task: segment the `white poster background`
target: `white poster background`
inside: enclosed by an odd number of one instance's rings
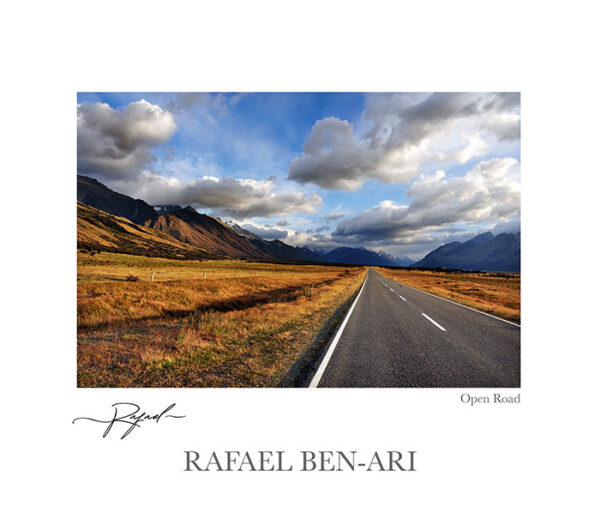
[[[36,2],[5,7],[2,26],[3,78],[3,316],[2,401],[4,497],[8,511],[429,511],[597,511],[598,449],[595,395],[598,357],[596,256],[598,188],[598,135],[597,18],[591,3],[546,4],[459,2],[223,2],[218,6],[188,2],[103,2],[94,3]],[[459,399],[463,389],[234,390],[230,389],[76,389],[76,267],[75,246],[76,91],[522,91],[522,404],[466,406]],[[284,450],[293,455],[299,450],[416,451],[416,472],[184,472],[184,450]],[[159,410],[174,401],[185,418],[142,428],[124,440],[112,435],[103,440],[100,425],[70,422],[75,416],[102,416],[118,401],[136,402],[149,410]]]

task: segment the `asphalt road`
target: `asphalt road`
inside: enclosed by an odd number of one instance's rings
[[[455,304],[398,283],[381,275],[370,268],[362,291],[332,352],[323,359],[311,385],[322,387],[520,387],[520,327],[516,325]]]

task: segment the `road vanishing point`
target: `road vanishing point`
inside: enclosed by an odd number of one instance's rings
[[[314,387],[498,387],[509,388],[520,387],[520,326],[516,324],[457,304],[392,280],[369,268],[363,285],[325,354],[309,386]]]

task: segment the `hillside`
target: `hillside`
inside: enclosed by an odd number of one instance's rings
[[[159,257],[186,259],[198,259],[215,258],[217,255],[185,243],[167,234],[134,223],[122,217],[115,216],[79,202],[77,202],[77,245],[79,249],[93,250]]]
[[[201,214],[191,207],[184,208],[174,205],[151,206],[145,202],[113,191],[95,179],[77,175],[77,193],[78,201],[100,211],[127,219],[147,228],[169,235],[169,239],[162,239],[158,248],[156,239],[150,246],[147,240],[148,234],[153,232],[138,232],[132,238],[132,228],[129,222],[127,236],[120,240],[124,243],[123,253],[146,254],[150,251],[167,257],[166,249],[175,239],[187,245],[178,247],[178,251],[217,255],[221,257],[252,259],[339,263],[362,265],[405,266],[412,264],[411,260],[361,248],[341,247],[328,252],[316,251],[306,247],[295,247],[278,240],[266,240],[234,224],[229,225],[208,215]],[[117,240],[115,233],[108,231],[109,225],[115,227],[115,222],[103,217],[99,223],[103,229],[102,236],[90,229],[89,221],[81,235],[80,242],[91,247],[95,244],[107,250],[116,251]],[[135,249],[136,239],[142,245]],[[122,234],[123,226],[119,225],[118,232]],[[91,213],[85,212],[89,219]]]
[[[520,271],[520,234],[512,234],[504,233],[494,236],[490,231],[475,237],[463,243],[454,242],[441,246],[428,254],[421,260],[413,265],[413,267],[426,268],[440,268],[470,270],[476,270],[516,272]]]
[[[270,259],[269,255],[261,251],[254,246],[245,238],[239,235],[225,224],[209,216],[199,213],[191,207],[185,207],[145,221],[142,225],[170,235],[181,241],[197,246],[205,250],[223,257],[263,259]]]
[[[114,215],[126,218],[136,223],[141,223],[157,215],[155,209],[142,200],[132,198],[128,196],[113,191],[95,179],[85,176],[77,175],[77,200],[95,208]]]

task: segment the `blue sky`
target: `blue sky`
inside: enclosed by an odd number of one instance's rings
[[[113,189],[153,204],[192,204],[198,211],[233,221],[258,234],[293,244],[317,247],[358,246],[418,258],[443,243],[465,239],[486,230],[520,231],[520,98],[518,94],[486,93],[143,93],[79,93],[78,98],[78,172],[95,177]]]

